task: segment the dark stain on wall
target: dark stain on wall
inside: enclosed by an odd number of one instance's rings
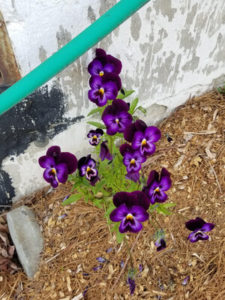
[[[68,126],[78,122],[85,117],[84,116],[80,116],[73,118],[64,118],[65,108],[64,94],[59,87],[53,86],[50,90],[47,85],[46,85],[36,91],[4,114],[0,116],[0,195],[0,205],[2,205],[10,203],[12,197],[15,196],[15,192],[8,174],[2,170],[1,165],[3,159],[9,155],[18,155],[24,152],[32,141],[38,146],[43,147],[48,144],[48,140],[53,138],[57,134],[65,130]],[[3,87],[0,87],[0,93],[7,89],[7,85]]]

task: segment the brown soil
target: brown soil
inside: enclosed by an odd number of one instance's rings
[[[148,161],[145,166],[146,175],[153,169],[160,170],[164,165],[172,174],[173,186],[168,193],[170,202],[175,202],[176,206],[171,216],[157,215],[157,220],[166,231],[167,248],[160,252],[156,251],[153,240],[154,229],[150,220],[135,242],[136,235],[129,235],[131,245],[133,244],[133,260],[136,267],[142,264],[144,269],[136,278],[136,290],[132,299],[161,299],[180,300],[184,299],[213,300],[225,299],[225,230],[224,225],[225,201],[225,100],[223,96],[214,91],[192,99],[186,105],[181,107],[170,117],[159,126],[163,135],[157,146],[157,151]],[[126,261],[127,253],[125,245],[118,245],[106,224],[102,211],[91,204],[80,202],[64,208],[61,204],[63,199],[71,190],[70,184],[66,184],[50,194],[46,194],[46,189],[24,200],[26,204],[34,209],[42,228],[45,242],[45,247],[42,257],[40,269],[33,280],[28,280],[22,271],[12,275],[0,273],[0,299],[35,299],[59,299],[70,300],[86,290],[85,298],[93,300],[110,299],[130,299],[129,288],[126,282],[127,278],[127,269],[119,276],[121,269],[121,260]],[[211,240],[198,242],[193,244],[186,240],[189,233],[184,224],[188,220],[198,216],[209,222],[215,223],[216,227],[210,232]],[[109,261],[102,264],[103,268],[93,272],[93,267],[98,266],[97,256],[105,257]],[[191,276],[186,285],[181,284],[186,276]],[[172,136],[173,142],[168,142],[165,134]],[[64,212],[68,215],[63,219],[58,219]],[[112,252],[106,253],[108,248],[112,248]],[[118,278],[118,283],[114,285]]]

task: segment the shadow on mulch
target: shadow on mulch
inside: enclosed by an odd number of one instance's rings
[[[162,167],[166,167],[172,174],[173,185],[168,193],[170,202],[177,203],[171,216],[156,215],[158,222],[166,231],[167,249],[157,253],[153,241],[154,229],[150,221],[145,225],[133,250],[134,263],[137,269],[139,264],[143,264],[143,270],[136,278],[136,290],[132,299],[155,299],[180,300],[184,299],[213,300],[225,299],[225,230],[224,226],[225,200],[225,101],[223,96],[214,91],[201,96],[194,98],[178,109],[159,126],[162,132],[162,139],[157,144],[157,150],[153,156],[149,158],[145,165],[146,175],[153,169],[160,171]],[[47,188],[22,201],[34,209],[43,231],[45,246],[39,271],[36,275],[34,280],[28,280],[22,271],[12,275],[0,273],[0,299],[12,299],[29,300],[48,299],[75,300],[82,299],[82,293],[86,290],[85,299],[97,299],[130,299],[129,288],[126,282],[127,278],[127,271],[124,272],[115,287],[114,285],[121,271],[121,262],[127,259],[126,246],[116,244],[115,238],[110,232],[103,217],[104,212],[90,204],[81,202],[65,207],[61,206],[63,198],[70,193],[71,184],[62,185],[55,191],[47,195]],[[192,244],[186,240],[189,233],[184,224],[188,220],[198,216],[209,222],[215,223],[216,227],[210,233],[211,239]],[[101,264],[95,259],[100,256],[108,261]],[[132,244],[135,240],[136,235],[129,235]],[[183,280],[190,275],[188,282],[184,285]],[[99,265],[103,266],[96,271],[92,269]],[[169,143],[168,134],[172,139]],[[67,215],[62,219],[63,214]]]

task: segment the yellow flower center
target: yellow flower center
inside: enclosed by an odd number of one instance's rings
[[[143,139],[141,143],[142,146],[145,146],[147,143],[146,139]]]
[[[57,174],[56,170],[57,169],[53,168],[52,167],[51,172],[54,176],[55,175]]]
[[[131,165],[134,165],[136,162],[134,158],[132,158],[130,162]]]
[[[87,172],[91,171],[91,168],[88,166],[86,170]]]
[[[127,213],[126,220],[131,220],[132,222],[133,218],[133,215],[129,213],[128,215]]]
[[[100,88],[99,91],[100,94],[103,95],[104,95],[104,88]]]
[[[97,136],[95,134],[93,137],[93,140],[97,140]]]
[[[154,191],[154,193],[160,192],[160,190],[158,186]]]
[[[119,124],[119,120],[118,118],[114,121],[118,124]]]
[[[101,77],[104,75],[104,71],[100,71],[99,74]]]

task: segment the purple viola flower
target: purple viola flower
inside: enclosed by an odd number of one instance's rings
[[[125,101],[118,99],[116,99],[112,104],[105,108],[105,109],[102,115],[102,119],[106,126],[107,130],[107,134],[112,135],[116,134],[117,132],[122,133],[125,129],[125,128],[131,124],[132,120],[132,116],[128,113],[129,107],[129,106]]]
[[[122,67],[122,64],[120,60],[110,55],[107,55],[105,51],[102,49],[98,48],[97,50],[96,48],[96,56],[93,60],[88,66],[88,71],[93,77],[93,75],[104,76],[104,75],[109,73],[113,73],[118,75],[121,71]]]
[[[148,209],[149,205],[148,199],[144,193],[139,191],[129,193],[127,192],[120,192],[114,195],[113,199],[114,205],[117,207],[110,213],[110,219],[114,222],[121,222],[118,230],[122,233],[127,232],[127,231],[137,233],[142,229],[142,222],[146,221],[149,217],[149,214],[145,211]]]
[[[85,176],[88,181],[90,181],[91,185],[95,185],[95,183],[99,180],[97,168],[96,170],[96,161],[90,157],[92,156],[90,155],[86,156],[88,157],[83,157],[78,161],[78,165],[79,173],[81,177]]]
[[[128,126],[126,128],[124,132],[124,136],[125,140],[131,143],[132,143],[133,138],[135,133],[138,131],[144,132],[147,127],[146,123],[145,122],[141,120],[138,120]]]
[[[138,149],[141,153],[143,155],[150,155],[154,153],[156,148],[154,143],[158,141],[161,137],[161,133],[159,129],[157,127],[153,126],[149,126],[143,131],[136,131],[132,140],[132,147],[137,150]]]
[[[215,226],[215,224],[211,223],[207,223],[202,219],[198,217],[196,219],[192,219],[185,223],[187,229],[188,229],[192,231],[188,237],[189,241],[193,243],[198,241],[199,240],[208,240],[209,238],[209,236],[205,233],[211,231]]]
[[[115,75],[111,74],[112,75],[106,75],[102,77],[98,76],[92,76],[90,79],[89,83],[91,88],[88,92],[88,98],[93,102],[100,107],[105,105],[106,104],[108,100],[112,100],[116,99],[119,89],[120,91],[121,85],[121,81],[119,77]]]
[[[43,174],[44,179],[49,183],[50,183],[53,188],[57,188],[59,181],[60,183],[64,183],[66,182],[68,178],[68,174],[72,174],[77,168],[77,161],[76,157],[72,154],[68,152],[61,152],[61,150],[59,146],[51,146],[47,151],[46,155],[39,158],[39,164],[42,168],[46,168]]]
[[[160,238],[156,240],[155,245],[157,247],[157,251],[160,251],[166,248],[166,243],[164,239],[165,238]]]
[[[126,167],[128,173],[137,173],[141,168],[141,164],[146,161],[146,157],[142,155],[141,154],[138,150],[134,150],[129,144],[124,144],[120,146],[120,153],[122,154],[123,158],[123,162]]]
[[[155,204],[153,203],[158,202],[162,203],[166,201],[168,197],[166,193],[164,192],[166,191],[170,188],[172,183],[170,177],[170,173],[164,168],[162,168],[161,174],[159,179],[159,173],[154,170],[150,172],[147,183],[147,186],[143,188],[143,192],[149,197],[151,204]]]
[[[98,128],[95,130],[90,130],[88,134],[87,135],[88,139],[89,137],[89,143],[94,146],[97,146],[99,143],[103,134],[104,133],[102,129]]]
[[[107,141],[103,141],[100,146],[100,157],[103,162],[106,159],[111,161],[112,160],[112,156],[107,145]]]

